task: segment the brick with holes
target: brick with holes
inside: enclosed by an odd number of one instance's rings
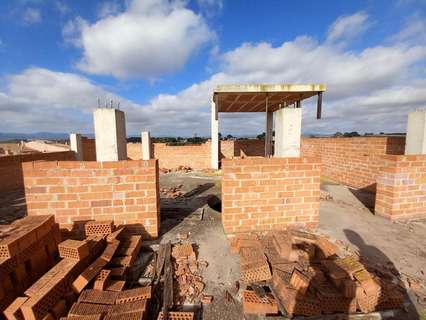
[[[151,297],[151,290],[152,292],[151,286],[146,286],[148,287],[140,287],[132,289],[130,289],[119,292],[116,300],[116,304],[120,304],[123,303],[136,301],[146,299],[150,299]]]
[[[292,275],[290,279],[290,285],[297,290],[299,294],[304,295],[306,292],[310,284],[311,279],[308,275],[304,274],[298,270],[296,269],[292,271]]]
[[[141,311],[145,312],[147,309],[147,299],[143,299],[141,300],[128,302],[119,304],[113,305],[110,307],[109,312],[111,314],[121,314],[131,312]]]
[[[78,302],[85,303],[102,304],[106,305],[110,305],[114,304],[117,298],[118,294],[117,292],[108,291],[104,291],[92,289],[85,289],[87,290],[83,290],[78,299]]]
[[[243,293],[242,301],[244,313],[247,314],[278,314],[278,307],[277,303],[272,295],[268,294],[263,297],[258,297],[254,291],[245,290]]]
[[[106,285],[104,290],[109,291],[113,291],[117,292],[119,291],[123,291],[124,287],[125,287],[126,281],[120,280],[109,280],[107,284]]]
[[[158,316],[157,320],[193,320],[194,318],[194,313],[192,312],[181,312],[171,311],[167,313],[167,316],[165,316],[163,312],[160,312]]]
[[[4,314],[7,320],[23,320],[24,318],[21,309],[20,309],[24,302],[28,300],[28,297],[19,297],[14,300],[12,304],[11,304],[4,310]]]
[[[137,311],[135,312],[129,312],[121,314],[107,314],[104,318],[104,320],[140,320],[144,318],[144,311]]]
[[[72,259],[81,260],[85,258],[89,255],[89,247],[87,242],[85,241],[81,241],[69,239],[62,242],[58,245],[59,253],[60,257],[64,258],[68,258]]]
[[[108,284],[110,276],[111,270],[106,269],[102,269],[99,273],[94,283],[94,287],[93,288],[97,290],[105,290],[105,288]]]
[[[261,262],[257,262],[245,265],[240,266],[240,277],[243,282],[249,283],[253,282],[266,281],[271,279],[272,277],[269,265],[266,261]]]
[[[96,314],[98,315],[81,315],[77,316],[63,317],[59,319],[61,320],[100,320],[102,319],[102,315],[100,314]]]
[[[68,317],[73,317],[72,319],[77,316],[99,315],[103,315],[109,312],[111,305],[107,305],[86,303],[75,302],[71,307],[68,314]]]
[[[95,235],[101,235],[105,236],[110,234],[113,233],[114,229],[114,224],[112,220],[107,220],[109,221],[90,221],[85,224],[85,232],[86,236]]]

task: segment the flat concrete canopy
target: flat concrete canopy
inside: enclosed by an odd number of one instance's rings
[[[213,92],[213,99],[217,106],[217,112],[273,112],[278,110],[282,107],[294,104],[303,100],[317,95],[327,90],[325,84],[246,84],[242,85],[236,84],[229,85],[218,85]]]

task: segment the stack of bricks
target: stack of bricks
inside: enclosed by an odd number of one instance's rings
[[[134,289],[124,290],[119,292],[109,291],[105,291],[94,289],[87,289],[82,292],[76,302],[71,307],[68,313],[67,317],[62,318],[62,320],[69,319],[77,320],[80,316],[85,319],[120,319],[127,320],[131,319],[139,320],[145,318],[148,310],[148,304],[151,297],[151,287],[139,287]]]
[[[158,234],[159,220],[159,197],[158,164],[156,160],[147,161],[82,162],[72,161],[53,161],[24,163],[22,167],[28,215],[54,214],[56,220],[62,228],[71,230],[76,233],[75,238],[82,237],[84,232],[82,227],[86,221],[95,220],[113,220],[116,225],[132,225],[145,237],[156,238]]]
[[[0,226],[0,310],[4,310],[6,306],[12,302],[14,298],[20,295],[55,263],[58,255],[58,244],[60,240],[59,226],[55,222],[53,216],[38,216],[36,217],[27,217],[15,221],[11,225]]]
[[[306,228],[315,228],[318,223],[320,196],[320,164],[319,159],[309,158],[248,158],[244,159],[227,159],[222,161],[222,219],[225,232],[231,233],[281,229],[291,226],[298,226]]]
[[[377,188],[375,208],[375,213],[393,220],[422,218],[426,217],[426,155],[395,156],[390,155],[383,156],[384,164],[377,179]]]
[[[350,255],[339,258],[340,248],[326,238],[297,230],[291,229],[287,231],[275,231],[262,236],[238,236],[233,240],[232,247],[240,253],[241,267],[262,259],[262,255],[266,256],[268,262],[272,269],[272,286],[274,293],[289,316],[319,316],[323,314],[347,313],[349,314],[358,311],[365,313],[393,308],[398,308],[402,306],[404,296],[400,288],[389,280],[380,277],[368,271],[356,256]],[[253,310],[259,310],[256,313],[268,313],[261,307],[271,307],[269,300],[259,296],[254,297],[255,292],[249,292],[247,299],[247,313],[255,313]],[[246,284],[259,283],[260,279],[253,279]],[[254,301],[258,305],[255,309],[250,303]],[[242,271],[240,276],[245,277]]]

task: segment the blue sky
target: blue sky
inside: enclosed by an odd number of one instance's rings
[[[370,1],[248,1],[202,0],[184,1],[148,0],[106,1],[24,0],[2,0],[0,4],[0,113],[2,132],[93,132],[92,111],[97,105],[98,97],[102,101],[113,99],[126,111],[128,131],[132,135],[148,129],[155,135],[209,135],[209,99],[213,86],[223,83],[325,83],[328,89],[324,97],[324,118],[315,121],[313,101],[304,102],[303,131],[311,133],[332,133],[336,131],[385,132],[405,132],[407,112],[426,106],[426,0]],[[221,132],[242,135],[256,134],[264,130],[264,114],[221,114]]]

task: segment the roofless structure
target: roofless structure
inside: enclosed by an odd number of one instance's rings
[[[266,116],[265,157],[269,157],[273,155],[277,157],[300,157],[301,118],[302,120],[301,105],[301,101],[305,99],[317,96],[317,119],[321,119],[322,99],[322,93],[327,89],[324,84],[230,84],[226,85],[219,85],[214,89],[213,94],[211,108],[211,129],[212,145],[211,162],[212,168],[219,169],[219,131],[218,114],[221,112],[264,112]],[[275,142],[273,146],[272,134],[274,129],[274,113],[275,115]]]

